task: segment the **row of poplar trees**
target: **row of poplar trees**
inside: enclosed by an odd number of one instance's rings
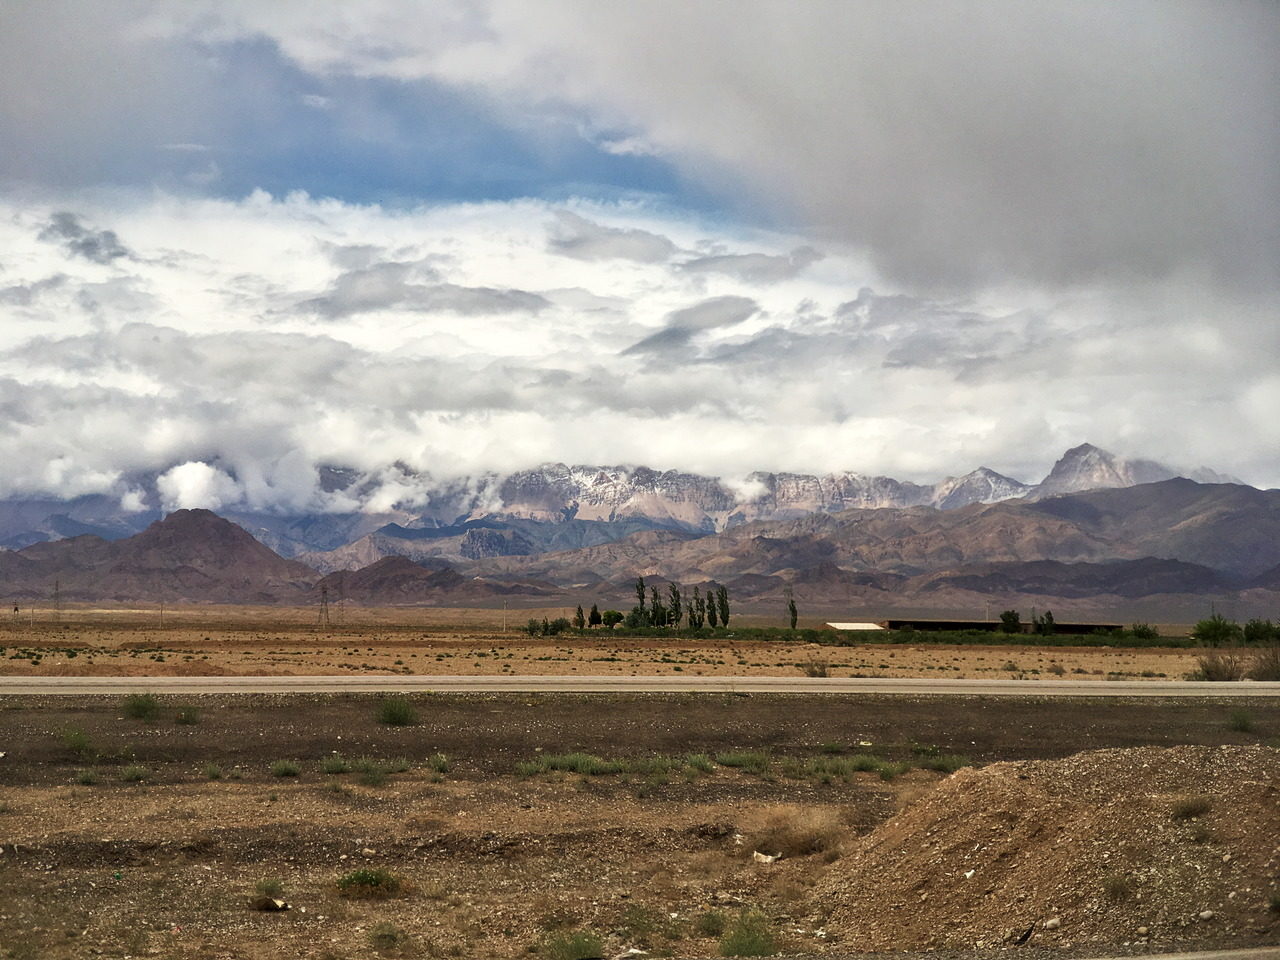
[[[662,627],[679,628],[684,621],[691,630],[705,627],[728,626],[730,615],[729,595],[726,587],[708,588],[705,597],[699,587],[694,587],[691,595],[686,596],[679,583],[669,583],[665,602],[656,586],[646,587],[643,577],[638,577],[635,588],[638,604],[626,615],[614,610],[600,611],[594,603],[588,615],[579,604],[572,624],[578,629],[600,625],[610,628],[622,621],[627,628]],[[530,620],[530,632],[534,633],[535,622]]]
[[[635,586],[638,603],[626,618],[626,626],[679,627],[685,621],[691,630],[705,627],[728,626],[730,617],[729,595],[725,586],[708,587],[705,597],[698,586],[693,588],[691,595],[686,596],[678,583],[669,582],[665,602],[657,587],[646,587],[643,577],[638,577]]]

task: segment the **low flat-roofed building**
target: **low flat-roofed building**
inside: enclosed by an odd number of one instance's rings
[[[874,622],[830,622],[825,625],[835,630],[850,631],[882,631],[886,629],[882,624]]]

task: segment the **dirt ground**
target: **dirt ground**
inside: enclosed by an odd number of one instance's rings
[[[559,616],[561,610],[508,611],[508,631],[501,630],[503,610],[423,608],[386,608],[334,614],[327,629],[315,622],[315,611],[205,606],[166,610],[162,627],[158,610],[84,608],[65,611],[60,620],[0,622],[0,675],[192,676],[197,675],[334,675],[368,673],[419,675],[723,675],[794,676],[818,668],[833,676],[987,678],[1178,679],[1195,670],[1197,651],[1172,648],[1133,648],[870,644],[842,647],[812,644],[735,640],[695,641],[619,638],[603,632],[591,637],[533,638],[515,627],[533,614]]]
[[[0,957],[348,958],[377,956],[564,957],[575,933],[591,932],[609,958],[634,948],[655,956],[714,957],[743,916],[789,953],[838,957],[885,943],[859,934],[831,894],[858,865],[864,844],[948,787],[947,769],[1016,759],[1051,764],[1085,749],[1151,750],[1143,763],[1160,765],[1161,747],[1182,744],[1264,750],[1280,736],[1280,704],[1251,704],[1246,715],[1225,701],[992,701],[966,698],[685,695],[574,696],[415,695],[409,726],[381,724],[382,698],[370,696],[210,696],[158,699],[153,718],[135,718],[118,698],[1,698],[0,706]],[[1132,946],[1135,953],[1161,943],[1257,944],[1277,939],[1264,907],[1241,921],[1162,930]],[[340,896],[338,878],[360,868],[387,870],[404,884],[385,900]],[[1006,947],[1010,918],[997,910],[965,927],[973,939]],[[621,762],[591,774],[543,769],[571,750]],[[249,908],[261,881],[277,883],[289,910],[269,913]],[[337,755],[364,769],[336,773]],[[755,852],[783,855],[774,863],[757,862]]]

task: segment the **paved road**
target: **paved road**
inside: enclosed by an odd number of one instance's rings
[[[1150,681],[1002,680],[762,677],[680,677],[658,676],[617,677],[563,676],[408,676],[368,675],[358,676],[226,677],[0,677],[0,695],[73,695],[116,694],[141,690],[179,694],[209,693],[346,692],[572,692],[605,693],[643,692],[658,693],[703,692],[737,693],[954,695],[959,696],[1272,698],[1280,697],[1280,682],[1199,683]]]

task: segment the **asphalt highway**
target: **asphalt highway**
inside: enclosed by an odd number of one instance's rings
[[[921,679],[687,676],[414,676],[368,675],[361,676],[125,677],[0,677],[0,695],[107,695],[141,691],[178,694],[233,693],[451,692],[510,693],[566,692],[589,693],[670,693],[693,692],[806,694],[889,694],[934,696],[1238,698],[1280,698],[1280,682],[1237,682]]]

